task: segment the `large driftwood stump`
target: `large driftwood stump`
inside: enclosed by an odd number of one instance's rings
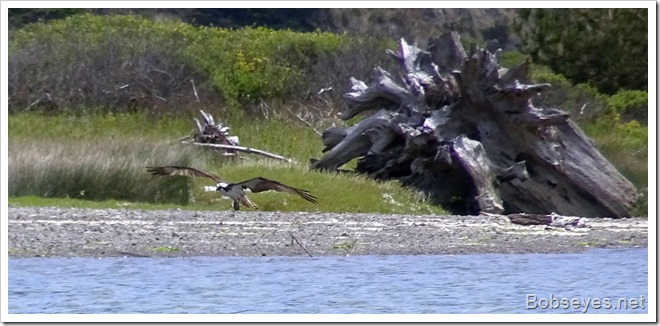
[[[323,133],[324,157],[312,162],[311,169],[334,171],[354,158],[359,158],[356,171],[380,179],[398,179],[404,184],[423,190],[436,202],[459,214],[490,213],[505,213],[559,214],[589,217],[623,217],[628,215],[636,198],[636,189],[605,159],[565,112],[552,108],[535,107],[529,99],[551,85],[531,83],[529,61],[506,70],[497,65],[496,54],[474,47],[466,54],[455,33],[448,33],[430,41],[426,52],[402,40],[399,52],[389,52],[404,70],[400,81],[381,68],[376,68],[370,85],[352,78],[352,89],[343,96],[348,107],[339,115],[344,121],[362,113],[366,117],[355,125],[347,128],[330,128]]]

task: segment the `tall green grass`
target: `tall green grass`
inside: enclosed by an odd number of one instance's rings
[[[19,114],[10,114],[8,122],[9,134],[11,138],[44,139],[67,141],[128,138],[137,138],[163,142],[176,139],[190,133],[194,127],[192,116],[185,118],[168,116],[158,117],[143,113],[130,114],[124,113],[99,113],[84,115],[69,115],[63,114],[51,116],[47,116],[35,113],[21,113]]]
[[[636,187],[640,196],[632,213],[635,216],[647,216],[648,210],[648,126],[640,125],[636,120],[626,123],[607,123],[605,119],[584,126],[585,133],[589,135],[593,140],[596,146],[607,159],[617,168],[620,173],[633,183]]]
[[[190,135],[194,128],[193,116],[187,117],[155,117],[144,113],[130,114],[100,114],[77,116],[67,115],[45,116],[40,114],[27,113],[9,115],[9,135],[13,139],[47,139],[65,142],[74,141],[105,142],[109,140],[142,141],[147,141],[153,144],[163,144],[174,142],[183,136]],[[272,116],[268,119],[257,117],[241,111],[223,115],[222,112],[210,110],[217,122],[221,120],[223,124],[230,127],[229,134],[239,136],[240,145],[263,150],[296,160],[305,166],[310,157],[320,156],[322,145],[321,138],[307,126],[295,120],[288,119],[283,115]],[[245,157],[250,161],[259,157],[246,153]],[[198,152],[211,152],[200,148]]]
[[[627,178],[641,190],[648,186],[648,127],[641,125],[635,120],[627,123],[619,123],[617,117],[613,117],[614,122],[603,119],[587,124],[583,127],[586,134],[590,136],[601,153]]]

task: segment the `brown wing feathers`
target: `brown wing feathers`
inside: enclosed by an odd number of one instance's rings
[[[209,173],[193,168],[189,167],[175,166],[159,166],[157,167],[147,167],[147,171],[154,175],[173,176],[183,176],[206,177],[212,179],[218,183],[223,181],[219,177]]]
[[[262,177],[255,178],[238,183],[240,185],[244,188],[248,188],[254,193],[266,191],[273,190],[281,192],[286,192],[297,195],[306,200],[315,204],[317,204],[316,197],[309,192],[309,191],[289,186],[276,181],[267,179]]]

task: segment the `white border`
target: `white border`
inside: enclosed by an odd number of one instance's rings
[[[649,301],[648,313],[652,321],[657,322],[657,261],[657,201],[658,197],[657,190],[657,170],[658,166],[657,157],[657,92],[658,88],[657,81],[657,5],[654,1],[649,8],[648,31],[648,59],[647,61],[649,65],[648,82],[649,103],[648,108],[648,129],[649,133],[648,150],[648,254],[648,303]]]
[[[1,59],[0,72],[2,78],[0,82],[1,88],[0,98],[1,102],[0,109],[0,207],[0,246],[1,268],[0,275],[2,278],[0,284],[0,320],[5,322],[8,310],[8,237],[8,173],[8,124],[7,120],[8,112],[8,76],[7,72],[8,66],[8,10],[4,3],[0,3],[0,22],[1,26],[0,41]]]
[[[656,79],[656,1],[536,1],[532,2],[518,1],[383,1],[374,2],[368,1],[341,2],[337,1],[232,1],[228,2],[206,1],[1,1],[2,44],[2,90],[1,97],[2,108],[0,118],[1,132],[1,172],[0,176],[1,232],[2,283],[1,294],[0,317],[3,322],[54,322],[58,321],[81,322],[95,322],[99,321],[128,322],[158,321],[163,322],[201,322],[214,321],[235,322],[242,321],[265,322],[287,321],[328,322],[362,321],[379,322],[389,322],[458,321],[459,316],[455,315],[292,315],[137,315],[130,314],[118,315],[26,315],[8,314],[7,217],[7,165],[8,153],[7,98],[8,92],[7,81],[8,8],[95,8],[108,7],[119,8],[261,8],[278,7],[301,8],[502,8],[519,8],[523,7],[544,8],[562,7],[567,8],[649,8],[649,94],[649,108],[656,108],[656,99],[653,90],[657,90]],[[657,121],[656,110],[650,109],[649,114],[649,248],[648,315],[516,315],[503,314],[495,315],[460,315],[460,321],[540,321],[641,322],[656,321],[656,220],[657,208],[654,204],[657,197],[656,178],[656,151]]]
[[[98,315],[88,315],[66,314],[58,315],[37,314],[33,315],[10,315],[11,319],[3,320],[3,322],[59,322],[63,321],[70,322],[175,322],[179,323],[198,322],[330,322],[381,322],[385,323],[428,322],[532,322],[646,322],[655,320],[646,315],[640,314],[635,315],[629,314],[492,314],[407,314],[244,314],[196,314],[184,315],[174,314],[142,315],[138,314]]]

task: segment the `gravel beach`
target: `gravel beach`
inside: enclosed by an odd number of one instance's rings
[[[254,211],[203,211],[169,210],[158,211],[123,209],[71,209],[48,207],[8,207],[8,252],[11,257],[120,257],[125,256],[164,257],[187,256],[264,256],[385,255],[498,253],[565,253],[580,252],[593,248],[648,247],[648,218],[611,219],[607,218],[590,218],[583,227],[519,226],[502,217],[473,216],[396,215],[331,213],[289,213]]]

